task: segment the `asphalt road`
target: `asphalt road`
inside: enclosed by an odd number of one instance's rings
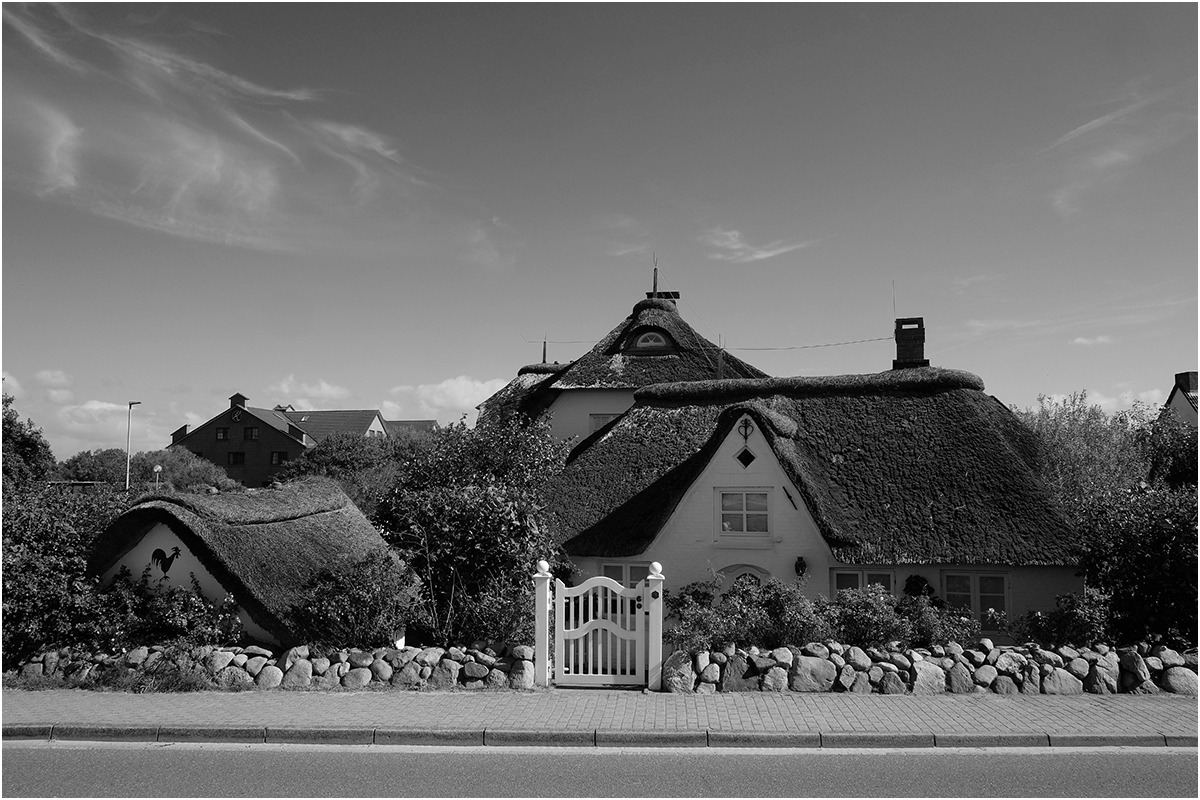
[[[491,748],[119,743],[20,741],[3,744],[2,796],[77,796],[250,797],[261,796],[398,796],[569,797],[573,796],[688,797],[992,796],[1009,797],[1197,797],[1197,750],[1189,748],[1031,748],[860,750],[744,750],[715,748],[635,749],[500,747]]]

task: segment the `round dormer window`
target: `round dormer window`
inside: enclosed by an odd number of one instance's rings
[[[634,346],[637,348],[664,348],[669,346],[666,338],[662,333],[652,331],[643,333],[636,338]]]

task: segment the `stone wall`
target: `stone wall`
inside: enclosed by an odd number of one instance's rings
[[[116,671],[143,673],[184,670],[200,673],[222,688],[355,689],[385,685],[408,689],[532,689],[534,684],[533,648],[525,645],[486,645],[475,648],[381,648],[371,651],[339,650],[321,655],[308,646],[294,647],[278,654],[260,647],[202,647],[186,652],[160,647],[141,647],[116,655],[83,653],[66,648],[45,653],[20,666],[20,676],[58,676],[81,681],[94,674]]]
[[[847,647],[837,643],[810,643],[800,648],[756,649],[742,650],[729,646],[720,651],[676,652],[668,657],[663,668],[663,690],[678,693],[702,693],[753,691],[840,692],[888,694],[996,693],[1001,694],[1096,694],[1168,692],[1197,695],[1197,656],[1194,649],[1182,654],[1162,646],[1139,645],[1114,649],[1104,645],[1081,649],[1060,646],[1050,651],[1033,644],[1015,647],[996,647],[986,637],[967,649],[955,643],[927,648],[905,649],[896,644],[879,648]]]

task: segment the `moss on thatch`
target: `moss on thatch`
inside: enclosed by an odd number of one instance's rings
[[[653,541],[738,419],[750,415],[804,501],[835,557],[842,562],[872,564],[925,563],[1061,565],[1074,563],[1074,533],[1033,474],[1033,437],[1000,402],[982,392],[982,381],[969,373],[925,367],[874,375],[672,384],[641,390],[634,407],[617,422],[578,445],[555,488],[552,510],[560,539],[571,555],[620,557],[640,554]]]
[[[304,586],[322,569],[358,559],[373,549],[386,547],[382,537],[333,481],[314,478],[272,489],[233,494],[151,494],[143,497],[131,508],[112,522],[97,540],[89,560],[89,569],[98,575],[112,566],[156,524],[162,523],[170,528],[259,625],[286,644],[295,638],[288,621],[290,608],[299,600]]]

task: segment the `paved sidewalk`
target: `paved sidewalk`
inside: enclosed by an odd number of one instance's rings
[[[743,693],[702,696],[603,690],[556,689],[533,692],[269,692],[161,694],[128,694],[74,690],[2,691],[3,738],[244,742],[305,742],[403,744],[634,746],[932,747],[937,746],[1197,746],[1197,698],[1170,695],[1060,696],[944,695],[940,696],[773,693]]]

